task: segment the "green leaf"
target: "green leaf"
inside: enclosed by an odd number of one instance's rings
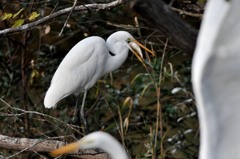
[[[36,19],[40,14],[36,12],[32,12],[28,18],[29,21],[32,21]]]
[[[14,18],[20,14],[24,9],[23,7],[22,9],[21,9],[16,13],[13,15],[13,19]]]
[[[12,26],[13,27],[17,27],[22,26],[23,22],[24,24],[24,19],[19,19],[16,21],[15,22]]]
[[[4,13],[4,14],[1,18],[1,20],[4,20],[12,18],[13,14],[11,13]]]

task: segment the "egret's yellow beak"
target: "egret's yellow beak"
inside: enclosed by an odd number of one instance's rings
[[[60,155],[69,153],[74,152],[75,152],[79,149],[80,145],[79,141],[75,142],[74,142],[67,145],[59,148],[50,152],[50,154],[52,157],[56,157]]]
[[[128,43],[129,47],[129,48],[138,59],[142,64],[146,67],[146,66],[143,61],[143,57],[142,53],[141,48],[152,54],[154,57],[155,55],[155,53],[154,53],[144,46],[139,42],[137,40],[133,39],[129,39],[130,42]]]
[[[146,51],[150,53],[154,56],[156,56],[156,54],[147,48],[139,42],[138,41],[134,39],[130,39],[131,41],[135,43],[140,47]]]
[[[130,42],[128,43],[129,47],[129,48],[133,54],[137,57],[139,61],[143,62],[143,57],[142,52],[139,46],[134,42]]]

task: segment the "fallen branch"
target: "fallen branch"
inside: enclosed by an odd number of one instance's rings
[[[11,137],[3,135],[0,135],[0,148],[2,148],[12,150],[21,150],[28,151],[45,152],[49,152],[57,148],[65,145],[65,143],[61,141],[54,140],[36,139],[23,138]]]
[[[22,30],[27,30],[31,29],[35,27],[52,19],[67,13],[71,12],[72,10],[75,11],[80,11],[92,9],[98,11],[98,10],[102,10],[112,8],[117,6],[124,3],[123,2],[122,0],[117,0],[109,3],[97,4],[91,4],[76,6],[73,8],[71,7],[63,9],[49,15],[42,18],[31,23],[26,24],[18,27],[13,28],[9,28],[2,30],[0,30],[0,35],[3,35],[15,32],[24,31]]]
[[[16,153],[11,156],[12,157],[19,154],[20,153],[25,151],[40,152],[49,152],[60,147],[64,146],[65,144],[64,142],[55,140],[39,139],[19,138],[15,137],[11,137],[3,135],[0,135],[0,148],[12,150],[21,151]],[[97,159],[108,159],[108,157],[106,153],[98,152],[94,150],[81,150],[81,151],[69,154],[70,155],[78,155],[82,157],[80,158]]]

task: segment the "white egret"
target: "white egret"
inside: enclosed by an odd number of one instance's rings
[[[140,47],[153,54],[155,54],[149,50],[135,40],[131,34],[125,31],[119,31],[110,35],[106,41],[100,37],[94,36],[86,38],[81,41],[74,46],[65,57],[57,69],[51,81],[50,87],[48,90],[44,99],[44,104],[46,108],[50,108],[55,106],[60,100],[66,97],[71,94],[79,95],[79,93],[84,92],[84,95],[80,114],[84,124],[86,127],[86,121],[84,117],[84,102],[87,94],[87,90],[93,86],[97,81],[100,78],[104,75],[119,68],[125,61],[128,55],[129,49],[141,60],[142,54]]]
[[[129,159],[129,158],[125,150],[119,142],[113,137],[109,134],[105,132],[97,131],[99,132],[95,132],[91,133],[84,137],[80,140],[55,150],[50,153],[51,156],[55,157],[59,155],[67,153],[74,152],[81,148],[82,149],[84,149],[97,148],[102,150],[109,154],[112,159]]]
[[[192,76],[194,91],[196,98],[200,124],[200,159],[240,159],[240,143],[239,139],[240,131],[240,56],[240,0],[209,0],[203,18],[198,38],[192,66]]]

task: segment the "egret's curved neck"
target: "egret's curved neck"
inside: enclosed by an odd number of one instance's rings
[[[107,41],[106,43],[110,52],[114,54],[114,56],[109,53],[108,56],[105,66],[105,70],[104,74],[106,74],[115,70],[119,68],[126,60],[127,59],[129,50],[126,43],[123,41]]]

